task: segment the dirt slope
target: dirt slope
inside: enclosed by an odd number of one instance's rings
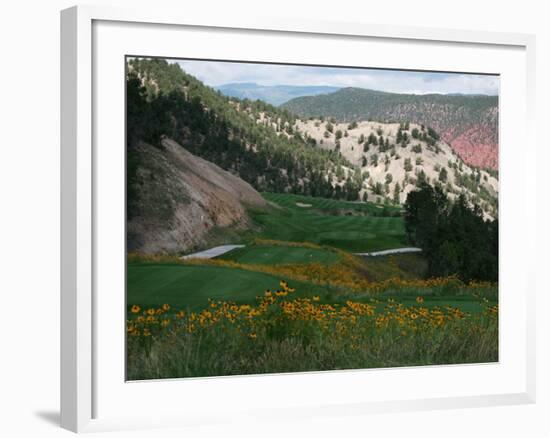
[[[203,159],[192,154],[172,140],[164,139],[162,143],[163,149],[142,143],[137,146],[136,154],[139,158],[139,163],[135,190],[138,194],[137,212],[128,220],[128,250],[150,254],[159,253],[177,253],[200,249],[212,243],[225,243],[231,235],[252,225],[246,211],[247,206],[259,208],[266,206],[266,202],[257,191],[240,178]]]

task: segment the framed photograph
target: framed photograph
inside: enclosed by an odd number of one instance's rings
[[[535,176],[527,158],[533,154],[534,37],[527,35],[269,19],[235,22],[189,13],[75,7],[62,12],[62,371],[62,426],[73,432],[202,424],[254,417],[330,415],[534,402],[534,294],[529,256],[535,242]]]

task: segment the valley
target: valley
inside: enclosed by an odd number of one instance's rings
[[[471,363],[495,360],[498,301],[498,173],[493,170],[493,142],[497,140],[473,122],[481,116],[491,131],[494,119],[482,116],[493,104],[492,99],[474,101],[452,95],[437,104],[453,108],[441,114],[432,97],[406,98],[336,87],[312,86],[261,87],[253,82],[216,87],[208,86],[173,63],[160,59],[129,58],[127,66],[127,247],[126,288],[129,379],[140,379],[261,373],[450,363]],[[467,154],[473,141],[487,152],[483,159],[473,159]],[[247,96],[263,94],[279,106]],[[465,348],[461,346],[476,333],[481,334]],[[431,111],[439,115],[432,119],[423,117]]]

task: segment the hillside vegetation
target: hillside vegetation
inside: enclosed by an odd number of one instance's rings
[[[163,60],[151,60],[131,59],[128,63],[127,87],[129,148],[141,140],[159,146],[162,135],[171,138],[192,153],[214,163],[248,182],[258,190],[275,192],[310,193],[310,189],[329,197],[333,196],[333,186],[325,175],[337,166],[347,164],[340,154],[313,148],[303,139],[292,132],[295,116],[261,101],[249,101],[226,97],[182,71],[178,64],[170,64]],[[130,172],[129,179],[135,176]]]
[[[304,233],[303,239],[341,247],[341,242],[355,242],[354,251],[407,245],[407,240],[391,238],[387,232],[375,239],[363,238],[373,231],[371,221],[380,216],[399,216],[399,205],[403,204],[411,191],[425,183],[438,187],[453,201],[462,195],[470,206],[479,205],[485,218],[495,218],[498,213],[498,182],[496,173],[468,166],[431,126],[409,122],[389,123],[366,121],[337,122],[335,118],[301,119],[292,113],[263,102],[224,96],[183,71],[179,65],[160,60],[129,59],[127,73],[128,137],[128,189],[129,249],[150,252],[187,252],[211,244],[242,240],[242,233],[257,227],[264,237],[287,240],[293,229],[307,223],[308,213],[302,208],[289,210],[298,213],[289,216],[268,208],[258,192],[367,203],[365,224],[359,224],[364,218],[349,218],[358,222],[359,229],[347,223],[347,237],[343,240],[340,232],[331,228]],[[206,191],[217,172],[226,178],[213,190]],[[341,206],[339,215],[358,216],[358,210]],[[351,115],[358,104],[351,98],[348,110]],[[374,93],[382,104],[389,93]],[[346,89],[317,98],[333,98]],[[202,180],[194,169],[207,169]],[[488,106],[481,99],[478,111]],[[470,102],[462,96],[453,96],[459,101]],[[269,227],[275,223],[287,224],[283,227]],[[241,186],[245,199],[240,199]],[[329,237],[334,230],[338,236]]]
[[[303,120],[297,119],[294,130],[315,143],[318,148],[338,152],[352,165],[351,169],[345,166],[337,166],[333,179],[345,188],[349,175],[360,187],[358,198],[366,201],[402,204],[410,192],[423,183],[440,186],[450,199],[455,199],[463,193],[469,203],[480,205],[487,216],[496,217],[498,210],[498,181],[495,173],[467,165],[449,145],[440,139],[440,135],[429,126],[410,123],[385,123],[364,121],[348,123],[337,122],[333,119],[313,119]]]
[[[178,64],[170,64],[162,60],[131,59],[128,64],[128,93],[130,145],[141,140],[157,146],[162,135],[173,139],[192,153],[216,164],[246,181],[259,191],[297,194],[354,201],[359,200],[399,204],[404,202],[407,193],[421,182],[438,183],[452,199],[464,192],[470,204],[480,204],[487,215],[493,218],[497,213],[498,182],[495,173],[466,165],[432,125],[413,123],[388,123],[364,121],[345,123],[332,118],[302,120],[285,109],[280,109],[259,100],[253,101],[224,96],[181,70]],[[401,108],[399,101],[404,95],[366,91],[377,98],[364,101],[358,98],[365,90],[345,89],[334,93],[299,99],[321,99],[316,111],[323,113],[327,105],[344,120],[377,115],[382,119],[389,117],[383,108]],[[491,99],[456,96],[431,96],[434,100],[448,98],[457,104],[470,105],[470,111],[463,111],[461,124],[473,120],[472,111],[479,115],[492,106]],[[301,108],[291,106],[302,101],[295,99],[283,106],[301,113]],[[412,118],[421,113],[398,112],[401,119],[407,114]],[[346,108],[345,113],[339,114],[340,105]]]
[[[345,88],[333,93],[321,95],[294,98],[280,107],[302,117],[333,117],[339,121],[344,122],[367,120],[390,123],[409,122],[430,126],[440,133],[442,139],[448,143],[467,163],[477,167],[497,169],[498,165],[498,96],[472,95],[445,95],[437,94],[419,95],[391,93],[358,88]]]

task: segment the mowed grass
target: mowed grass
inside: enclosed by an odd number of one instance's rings
[[[385,207],[384,211],[373,204],[357,203],[285,194],[263,193],[265,198],[278,206],[262,211],[252,211],[251,215],[258,225],[247,239],[245,248],[236,249],[217,258],[222,261],[239,263],[240,267],[201,264],[161,263],[138,261],[127,263],[127,307],[135,304],[145,308],[168,304],[174,309],[188,309],[199,310],[207,306],[209,299],[235,302],[239,304],[254,304],[258,295],[262,295],[265,290],[277,290],[282,279],[290,283],[297,289],[296,297],[318,296],[322,303],[344,303],[349,299],[367,303],[373,298],[369,292],[359,293],[328,282],[321,282],[301,277],[287,278],[285,272],[259,272],[263,269],[247,269],[251,265],[266,266],[278,270],[285,266],[324,265],[331,268],[349,263],[336,248],[349,252],[363,252],[408,246],[402,216],[379,216],[383,214],[396,214],[397,208]],[[353,267],[369,281],[382,281],[388,278],[424,278],[425,264],[420,254],[404,254],[404,255],[366,259],[363,264]],[[406,305],[413,305],[416,295],[424,295],[426,307],[453,305],[470,313],[480,310],[478,300],[472,296],[434,296],[416,289],[413,294],[388,291],[378,298],[383,302],[394,297]],[[262,242],[256,238],[279,242]],[[291,245],[283,242],[296,242]]]
[[[444,279],[425,279],[427,264],[420,253],[363,258],[346,253],[372,251],[408,246],[403,221],[397,209],[293,195],[263,194],[274,206],[262,211],[250,211],[257,226],[244,233],[231,236],[231,242],[247,245],[211,260],[182,260],[174,256],[129,255],[127,267],[127,376],[131,380],[404,366],[491,362],[498,360],[498,293],[496,285],[467,285],[452,277]]]
[[[284,194],[262,193],[265,198],[278,206],[267,211],[251,211],[251,215],[260,228],[257,237],[282,241],[305,242],[334,247],[352,252],[365,252],[403,247],[408,245],[404,227],[404,222],[402,216],[378,216],[384,212],[391,214],[397,214],[397,208],[385,207],[385,211],[372,204],[346,202],[327,199]]]
[[[329,250],[313,248],[265,245],[254,245],[236,249],[216,258],[224,260],[231,260],[239,263],[250,264],[266,264],[270,265],[283,264],[322,263],[332,263],[338,261],[339,257],[335,252]]]
[[[227,267],[160,263],[140,263],[129,263],[127,269],[127,301],[128,309],[133,305],[138,305],[143,308],[154,307],[167,303],[175,310],[189,309],[199,310],[208,306],[208,299],[234,302],[238,304],[255,304],[257,296],[262,296],[265,290],[278,290],[280,280],[284,280],[296,287],[296,298],[318,296],[321,303],[344,304],[348,300],[360,302],[371,302],[373,296],[366,294],[343,294],[331,287],[304,282],[264,273]],[[376,297],[382,310],[386,301],[392,298],[408,306],[414,306],[417,294],[425,297],[424,305],[428,308],[449,306],[456,307],[466,312],[476,313],[482,310],[479,299],[471,295],[430,295],[419,290],[413,294],[388,291]],[[491,304],[495,304],[497,299],[491,299]]]
[[[355,202],[308,196],[291,194],[263,192],[264,198],[286,208],[297,209],[315,209],[329,213],[331,211],[352,209],[360,213],[369,214],[375,216],[386,216],[399,214],[401,207],[397,206],[375,204],[370,202]]]
[[[129,308],[134,304],[144,307],[154,307],[166,303],[176,309],[199,309],[208,306],[208,299],[217,300],[233,301],[240,304],[251,304],[255,302],[256,296],[261,295],[266,289],[276,290],[279,286],[279,282],[282,278],[263,273],[225,267],[159,263],[129,263],[127,267],[127,303]],[[306,296],[326,292],[325,288],[307,283],[293,281],[300,289],[300,293],[296,296]]]

